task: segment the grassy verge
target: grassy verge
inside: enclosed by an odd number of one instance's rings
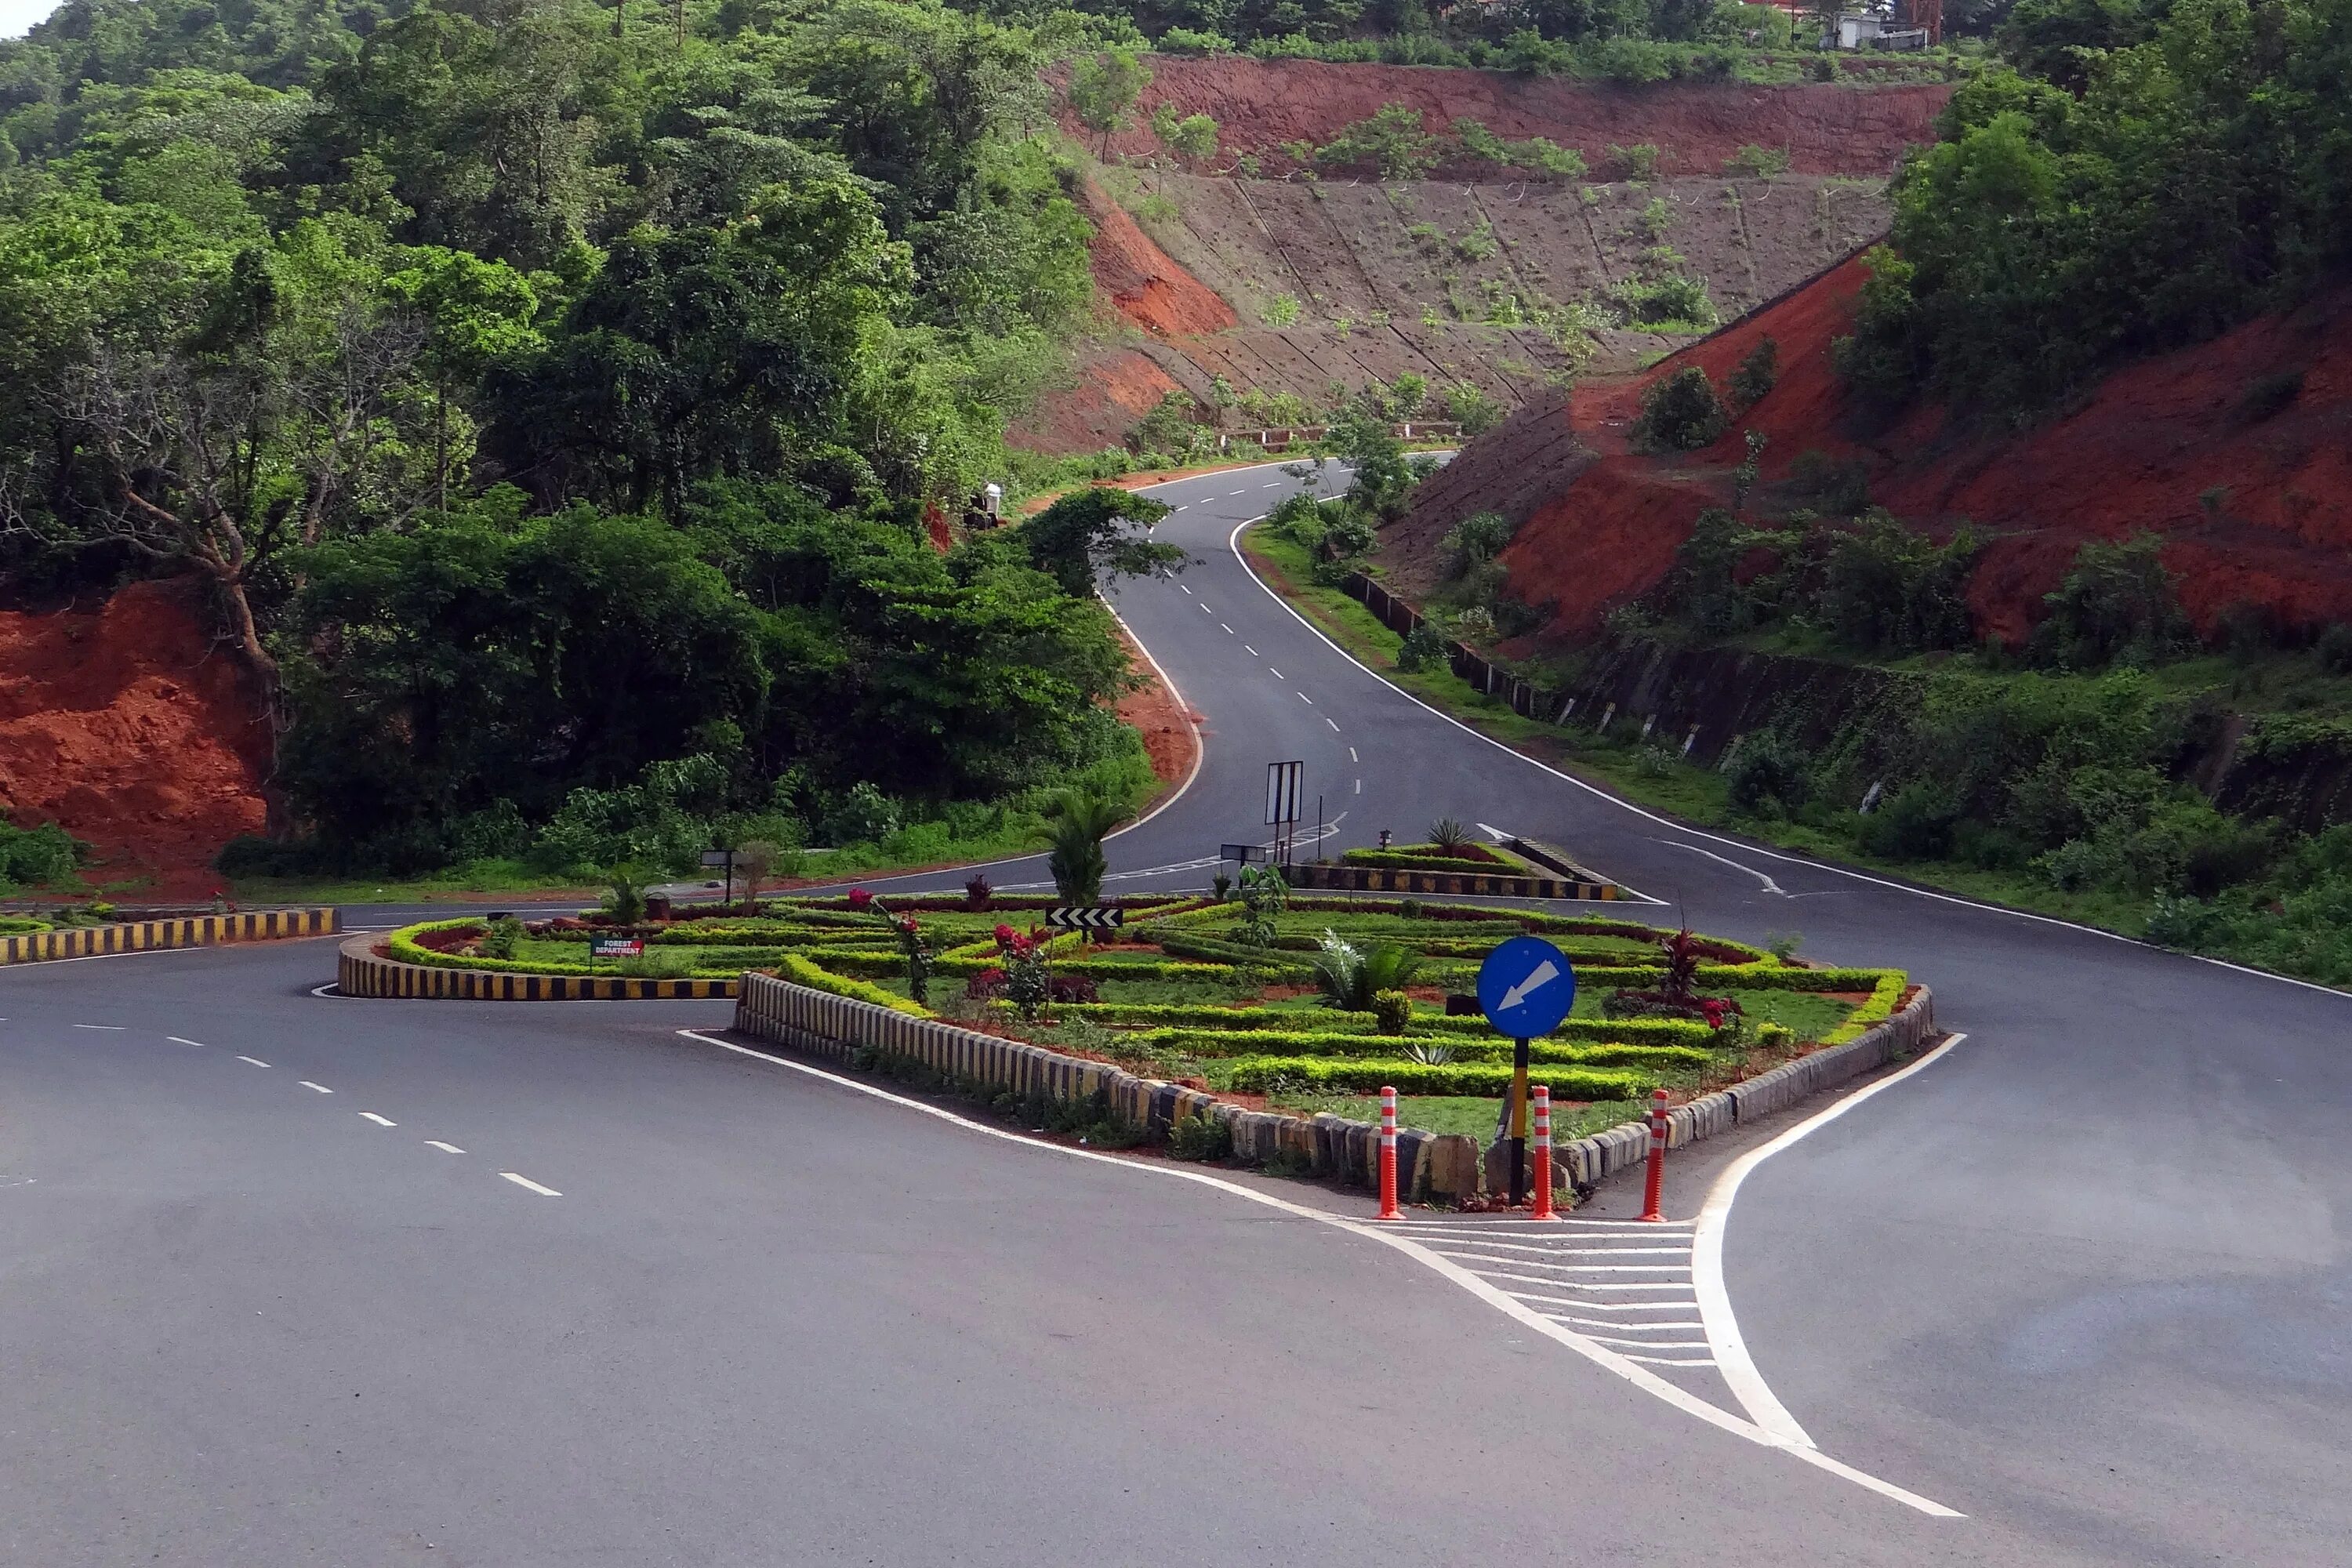
[[[1269,584],[1360,661],[1422,700],[1513,749],[1600,784],[1629,800],[1702,826],[1726,828],[1801,855],[1837,861],[1983,900],[2063,917],[2137,936],[2147,927],[2147,901],[2104,892],[2067,893],[2032,876],[1941,863],[1886,862],[1860,853],[1843,837],[1785,819],[1759,820],[1732,811],[1725,775],[1661,755],[1660,750],[1523,717],[1443,668],[1404,672],[1395,663],[1402,638],[1343,590],[1313,583],[1308,552],[1294,542],[1253,526],[1241,541],[1251,564]]]

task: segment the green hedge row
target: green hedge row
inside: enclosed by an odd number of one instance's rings
[[[1537,871],[1525,862],[1498,855],[1493,858],[1465,858],[1436,855],[1371,849],[1352,849],[1343,852],[1340,864],[1350,867],[1456,874],[1527,876],[1555,874]]]
[[[1317,1033],[1374,1034],[1379,1030],[1377,1016],[1368,1012],[1230,1007],[1210,1005],[1102,1003],[1059,1005],[1055,1015],[1083,1016],[1109,1026],[1166,1026],[1247,1033],[1302,1029],[1310,1023]],[[1570,1019],[1555,1034],[1568,1039],[1706,1045],[1716,1033],[1702,1022],[1677,1018],[1636,1018],[1621,1020]],[[1499,1039],[1483,1016],[1450,1017],[1416,1012],[1411,1024],[1413,1034]],[[1013,1005],[1000,1002],[992,1005],[1009,1014]]]
[[[1246,1045],[1251,1055],[1279,1053],[1306,1057],[1391,1059],[1405,1048],[1409,1041],[1400,1037],[1350,1033],[1302,1031],[1256,1031],[1238,1039],[1227,1031],[1171,1028],[1136,1032],[1131,1039],[1204,1057],[1226,1056],[1235,1044]],[[1690,1047],[1621,1043],[1575,1044],[1538,1040],[1530,1043],[1530,1061],[1600,1067],[1648,1067],[1663,1071],[1700,1069],[1715,1063],[1712,1052]],[[1492,1037],[1485,1040],[1447,1040],[1441,1042],[1459,1062],[1510,1061],[1514,1043]]]
[[[1513,1068],[1505,1064],[1454,1063],[1433,1066],[1409,1061],[1333,1058],[1255,1056],[1232,1059],[1214,1077],[1236,1092],[1260,1092],[1276,1084],[1334,1093],[1372,1093],[1390,1086],[1405,1094],[1493,1097],[1499,1099],[1511,1080]],[[1531,1069],[1530,1083],[1544,1083],[1557,1099],[1578,1101],[1638,1099],[1656,1083],[1654,1076],[1625,1070],[1549,1065]]]

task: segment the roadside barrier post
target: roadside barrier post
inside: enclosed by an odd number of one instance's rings
[[[1380,1139],[1379,1174],[1381,1208],[1379,1217],[1384,1221],[1402,1218],[1397,1194],[1397,1091],[1391,1086],[1381,1089],[1381,1115]]]
[[[1508,1138],[1509,1147],[1508,1204],[1515,1208],[1527,1199],[1527,1121],[1528,1103],[1529,1039],[1521,1037],[1514,1041],[1514,1069],[1510,1090]]]
[[[1654,1090],[1650,1116],[1650,1141],[1648,1157],[1645,1209],[1640,1219],[1649,1222],[1662,1222],[1664,1217],[1661,1211],[1664,1167],[1668,1131],[1668,1091],[1662,1088]]]
[[[1533,1086],[1533,1206],[1530,1217],[1536,1219],[1554,1218],[1550,1112],[1548,1086],[1539,1083]]]

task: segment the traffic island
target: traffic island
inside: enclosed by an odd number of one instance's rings
[[[37,917],[9,916],[0,930],[0,964],[26,963],[129,952],[332,935],[340,929],[338,911],[332,908],[287,908],[220,913],[159,910],[120,911],[99,917],[75,912],[61,921]]]

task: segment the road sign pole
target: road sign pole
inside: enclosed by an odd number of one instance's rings
[[[1520,1037],[1514,1042],[1513,1077],[1511,1085],[1509,1203],[1515,1207],[1527,1199],[1527,1153],[1529,1040]]]
[[[1534,1190],[1531,1219],[1549,1219],[1554,1217],[1551,1160],[1551,1131],[1549,1089],[1545,1084],[1533,1085]]]
[[[1402,1218],[1397,1197],[1397,1092],[1393,1087],[1384,1087],[1381,1091],[1381,1117],[1380,1141],[1379,1173],[1381,1208],[1379,1217],[1384,1221]]]
[[[1650,1138],[1644,1212],[1640,1217],[1644,1222],[1663,1222],[1662,1197],[1664,1166],[1668,1131],[1668,1090],[1661,1088],[1654,1090],[1650,1116]]]

